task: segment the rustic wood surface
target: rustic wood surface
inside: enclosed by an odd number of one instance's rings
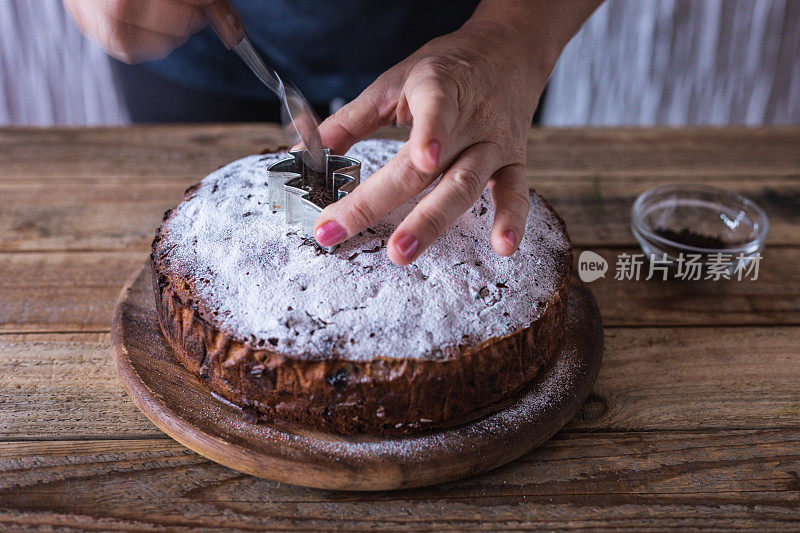
[[[480,474],[517,459],[552,436],[576,415],[595,384],[602,357],[603,330],[598,308],[590,291],[576,278],[572,283],[568,294],[565,337],[559,349],[523,393],[516,394],[493,412],[463,425],[411,437],[345,437],[322,432],[244,421],[241,410],[220,400],[178,361],[162,334],[155,306],[151,265],[147,260],[121,291],[112,322],[111,338],[117,375],[138,408],[160,429],[187,447],[227,467],[268,479],[315,488],[372,491],[428,486]],[[512,416],[514,424],[505,423]]]
[[[800,521],[800,129],[692,129],[534,130],[529,143],[529,180],[563,215],[578,250],[593,249],[613,263],[618,254],[637,250],[627,225],[634,196],[652,186],[672,182],[707,182],[747,194],[763,205],[772,227],[757,281],[705,282],[615,281],[612,276],[591,283],[606,325],[604,363],[592,394],[567,427],[537,450],[497,470],[466,480],[427,488],[369,494],[304,489],[243,475],[202,458],[165,436],[138,411],[117,380],[110,355],[110,324],[114,301],[123,283],[142,261],[162,212],[177,203],[185,186],[232,159],[281,144],[277,128],[257,125],[70,130],[3,129],[0,139],[0,359],[0,528],[155,529],[190,527],[291,530],[601,528],[740,528],[797,530]]]

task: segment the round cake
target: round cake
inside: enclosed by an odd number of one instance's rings
[[[411,200],[367,230],[327,254],[309,240],[289,230],[282,214],[270,210],[265,169],[286,153],[246,157],[217,170],[187,190],[183,202],[166,213],[153,242],[151,259],[157,312],[163,332],[180,362],[218,395],[243,408],[247,416],[275,423],[343,434],[405,434],[463,423],[495,410],[531,381],[562,341],[572,248],[563,222],[541,197],[531,192],[531,208],[518,252],[507,258],[496,255],[488,242],[494,211],[488,191],[409,267],[390,263],[384,246],[395,227],[423,196]],[[361,161],[363,181],[395,155],[402,142],[369,139],[356,145],[346,154]]]

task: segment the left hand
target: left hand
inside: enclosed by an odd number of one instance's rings
[[[441,174],[441,180],[400,224],[386,244],[390,260],[399,265],[410,264],[473,204],[488,184],[496,207],[490,244],[498,254],[506,256],[515,252],[523,235],[529,206],[528,187],[525,176],[527,138],[536,106],[555,60],[543,51],[540,58],[532,58],[524,34],[502,24],[467,24],[457,31],[431,41],[405,60],[383,74],[358,97],[322,123],[320,128],[323,144],[336,153],[342,153],[380,127],[394,124],[411,127],[410,139],[390,162],[343,199],[328,206],[317,218],[314,234],[320,244],[329,246],[350,238],[425,189]]]

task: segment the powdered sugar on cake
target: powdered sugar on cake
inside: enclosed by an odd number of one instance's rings
[[[563,281],[570,251],[569,240],[559,220],[537,195],[532,195],[532,205],[520,250],[510,257],[497,256],[488,244],[494,209],[488,192],[411,266],[403,267],[390,263],[384,246],[394,228],[422,197],[409,201],[371,228],[341,245],[333,254],[322,253],[314,244],[289,231],[282,213],[273,213],[269,207],[266,167],[286,153],[242,158],[210,174],[165,222],[157,252],[192,285],[195,296],[216,313],[214,322],[256,346],[272,347],[286,355],[313,359],[334,358],[362,361],[377,358],[447,358],[451,347],[475,345],[491,338],[506,335],[535,321]],[[362,161],[362,181],[384,165],[403,144],[386,140],[367,140],[359,143],[347,154]]]

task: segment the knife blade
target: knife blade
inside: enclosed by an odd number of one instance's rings
[[[282,78],[275,69],[270,67],[250,42],[240,17],[228,0],[216,0],[204,7],[204,12],[213,30],[227,48],[235,52],[265,86],[279,97],[281,104],[281,114],[284,130],[295,143],[302,142],[305,146],[304,162],[317,172],[325,172],[325,158],[319,130],[319,121],[304,95],[287,79]]]

